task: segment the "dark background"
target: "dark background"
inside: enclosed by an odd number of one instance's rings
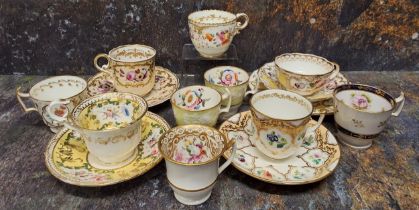
[[[154,0],[134,1],[129,0],[109,1],[87,0],[0,0],[0,74],[36,74],[45,75],[68,74],[92,74],[96,72],[92,64],[95,54],[106,52],[119,45],[131,43],[140,43],[152,46],[158,51],[157,64],[169,68],[173,71],[180,72],[185,68],[181,58],[183,44],[191,42],[188,35],[187,16],[193,11],[203,9],[220,9],[235,13],[244,12],[250,17],[249,26],[233,39],[237,49],[239,60],[233,64],[250,71],[256,69],[266,62],[272,61],[276,55],[287,52],[301,52],[317,54],[340,64],[343,71],[360,70],[419,70],[419,0],[293,0],[273,1],[269,0],[229,1],[218,0],[210,1],[183,1],[179,0],[165,1]],[[205,62],[198,68],[205,68],[220,64],[215,62]]]

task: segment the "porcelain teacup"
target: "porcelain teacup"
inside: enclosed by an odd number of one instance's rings
[[[218,57],[224,54],[228,49],[235,35],[238,34],[240,30],[244,29],[248,24],[249,19],[247,15],[243,13],[236,14],[236,15],[225,11],[217,10],[203,10],[191,13],[188,17],[189,31],[192,42],[198,52],[204,57],[210,57],[208,58]],[[241,18],[245,18],[242,23],[237,20]]]
[[[401,94],[398,98],[394,99],[390,94],[378,88],[360,84],[349,84],[338,86],[334,91],[334,97],[335,111],[334,118],[336,123],[338,139],[343,143],[354,148],[367,148],[371,146],[373,140],[377,138],[379,134],[384,128],[390,116],[398,116],[403,107],[405,99],[402,91]]]
[[[158,144],[160,152],[165,160],[167,172],[167,178],[177,200],[182,203],[188,205],[197,205],[206,201],[210,196],[218,176],[224,169],[230,165],[235,155],[236,149],[236,145],[234,141],[227,142],[223,134],[214,128],[202,125],[185,125],[173,128],[166,132],[160,139]],[[232,154],[228,160],[221,166],[219,166],[220,155],[232,147]]]
[[[310,54],[294,53],[287,53],[276,57],[275,62],[278,68],[278,72],[277,73],[279,82],[286,90],[294,92],[304,96],[312,95],[317,92],[324,88],[327,83],[338,75],[340,68],[336,63],[331,62],[324,58],[314,55]]]
[[[141,138],[141,120],[147,111],[147,102],[141,97],[137,95],[129,93],[107,93],[91,97],[78,104],[70,114],[67,110],[61,111],[60,107],[68,103],[68,101],[54,101],[47,107],[47,111],[53,119],[64,123],[65,126],[80,133],[84,141],[89,152],[88,156],[88,160],[91,165],[97,168],[104,169],[112,169],[121,167],[131,162],[136,156],[136,150]]]
[[[229,112],[231,104],[231,95],[229,90],[225,88],[225,94],[222,95],[217,91],[209,87],[196,85],[198,86],[191,86],[185,87],[176,91],[172,96],[170,101],[171,101],[173,111],[176,121],[177,125],[199,124],[204,125],[213,126],[216,124],[219,114],[225,112]],[[222,100],[227,100],[227,104],[223,109],[221,106]]]
[[[286,158],[294,154],[300,147],[306,135],[308,135],[316,130],[321,124],[324,118],[324,114],[321,114],[317,124],[309,128],[308,124],[311,119],[311,116],[313,109],[312,103],[302,96],[292,92],[278,89],[271,90],[266,90],[256,93],[250,100],[252,121],[255,126],[256,138],[253,142],[260,152],[273,159],[281,159]]]
[[[63,109],[66,109],[70,111],[81,101],[87,97],[86,88],[87,88],[87,84],[85,80],[79,77],[73,76],[54,76],[41,81],[36,84],[30,89],[29,93],[24,93],[20,92],[21,87],[18,87],[16,91],[16,95],[19,102],[25,112],[37,111],[41,115],[43,120],[45,124],[49,126],[50,130],[55,133],[59,131],[63,126],[63,124],[52,119],[47,113],[45,109],[52,101],[60,99],[64,99],[69,101],[69,104],[63,105]],[[24,102],[22,98],[30,98],[34,105],[34,107],[27,107]]]
[[[143,96],[150,92],[154,86],[155,82],[155,60],[156,50],[149,46],[137,44],[130,45],[124,45],[113,49],[107,54],[98,54],[94,59],[94,65],[98,70],[109,74],[114,85],[118,92],[127,92]],[[97,64],[100,58],[105,58],[108,62],[101,67]]]
[[[231,95],[231,106],[241,105],[246,91],[249,79],[248,73],[244,70],[240,68],[232,66],[217,66],[219,67],[212,68],[206,71],[204,74],[205,85],[212,88],[216,90],[222,94],[226,94],[226,89],[228,89]],[[225,106],[228,104],[228,100],[226,99],[222,101],[222,105]]]

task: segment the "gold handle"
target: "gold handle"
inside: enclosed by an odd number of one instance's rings
[[[109,64],[109,56],[107,54],[101,53],[102,54],[98,54],[94,59],[94,64],[95,68],[102,72],[106,73],[110,75],[111,75],[111,73],[108,68]],[[100,67],[97,62],[101,58],[105,58],[107,60],[107,64],[103,65],[105,66]]]
[[[240,13],[236,14],[236,20],[238,20],[240,18],[244,18],[244,22],[237,21],[236,26],[236,30],[235,34],[238,34],[240,30],[242,30],[247,27],[249,21],[249,17],[244,13]]]
[[[20,104],[25,112],[37,111],[38,110],[34,107],[29,107],[31,108],[26,107],[25,103],[23,102],[22,98],[30,98],[30,97],[29,93],[21,93],[20,91],[21,87],[19,86],[16,90],[16,96]]]

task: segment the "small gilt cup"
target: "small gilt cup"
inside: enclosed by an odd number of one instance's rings
[[[279,82],[286,90],[294,92],[304,96],[308,96],[313,94],[319,91],[324,88],[327,83],[338,75],[340,68],[336,63],[331,62],[324,58],[314,55],[310,54],[294,53],[287,53],[276,57],[275,62],[278,68],[277,74]]]
[[[189,31],[192,42],[198,52],[204,57],[212,58],[222,56],[228,49],[235,35],[239,33],[239,31],[245,28],[248,24],[249,19],[247,15],[243,13],[236,14],[236,15],[225,11],[217,10],[203,10],[191,13],[188,17]],[[245,19],[242,23],[237,20],[243,18]]]
[[[171,102],[173,111],[176,121],[177,125],[199,124],[204,125],[213,126],[216,124],[218,117],[220,113],[229,112],[232,97],[229,90],[225,88],[225,94],[222,95],[217,91],[209,87],[203,86],[189,86],[178,90],[172,95]],[[221,105],[223,100],[227,100],[227,104],[223,109]]]
[[[400,113],[403,107],[405,99],[403,92],[401,94],[398,98],[394,99],[390,94],[378,88],[366,85],[358,84],[348,84],[339,86],[334,91],[334,96],[335,112],[334,117],[338,133],[337,132],[338,139],[341,142],[351,147],[360,149],[369,148],[372,144],[373,140],[377,138],[380,132],[384,129],[387,122],[391,116],[398,116]]]
[[[197,205],[206,201],[210,196],[218,176],[224,169],[230,165],[235,155],[236,149],[236,145],[234,141],[227,142],[224,136],[217,129],[202,125],[186,125],[173,128],[165,133],[160,139],[158,144],[160,152],[165,160],[167,172],[167,178],[177,200],[182,203],[188,205]],[[224,152],[232,147],[232,154],[228,160],[221,166],[219,166],[220,157]]]
[[[267,156],[274,159],[281,159],[286,158],[294,154],[300,147],[306,135],[315,131],[321,124],[325,115],[321,114],[317,124],[311,127],[308,126],[313,109],[312,103],[302,96],[292,92],[278,89],[271,90],[267,90],[256,93],[250,100],[252,120],[255,126],[256,138],[254,143],[258,150]]]
[[[91,97],[83,101],[70,113],[66,110],[61,110],[61,107],[70,101],[53,101],[47,108],[47,112],[53,119],[64,123],[65,126],[80,133],[84,141],[89,152],[88,156],[88,160],[91,165],[97,168],[104,169],[112,169],[122,167],[135,159],[137,147],[141,139],[141,120],[147,111],[147,102],[141,97],[134,94],[113,92],[115,93],[107,93]]]
[[[52,119],[47,113],[46,108],[52,101],[60,99],[66,100],[70,101],[61,108],[72,111],[75,106],[79,104],[79,102],[87,98],[86,87],[87,89],[87,84],[85,80],[79,77],[73,76],[54,76],[41,81],[36,84],[30,89],[29,93],[24,93],[20,92],[21,87],[18,87],[16,91],[16,96],[20,104],[25,112],[29,112],[36,111],[41,115],[44,122],[49,127],[51,131],[55,133],[59,131],[63,126],[63,124],[59,122]],[[30,98],[34,105],[34,107],[27,107],[24,102],[22,98]]]
[[[136,44],[124,45],[113,49],[107,54],[98,54],[94,59],[94,65],[98,70],[109,74],[118,92],[127,92],[143,96],[150,92],[154,86],[155,82],[155,60],[156,50],[148,46]],[[101,67],[97,64],[100,58],[105,58],[108,62]]]

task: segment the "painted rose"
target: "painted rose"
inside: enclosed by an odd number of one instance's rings
[[[364,95],[354,95],[356,94],[352,95],[352,103],[355,108],[360,109],[364,109],[368,108],[369,102],[369,98]]]
[[[97,90],[98,90],[99,93],[106,93],[110,91],[113,86],[113,83],[109,81],[105,80],[103,81],[101,81],[99,85]]]
[[[136,75],[135,71],[131,71],[126,74],[126,78],[128,81],[132,81],[135,80]]]
[[[196,90],[188,90],[183,94],[181,96],[183,102],[184,103],[180,104],[189,110],[198,110],[202,107],[205,107],[205,101],[209,100],[207,99],[202,99],[203,93],[202,94],[203,89],[201,88],[200,88]]]
[[[236,72],[232,71],[232,70],[227,69],[222,72],[221,80],[222,84],[227,85],[227,86],[234,85],[236,84],[238,80],[238,76]]]

